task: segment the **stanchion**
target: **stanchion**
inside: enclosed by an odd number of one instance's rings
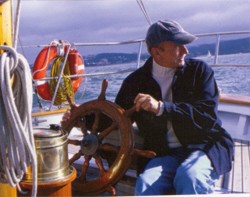
[[[68,158],[68,143],[67,134],[60,130],[60,128],[53,125],[52,124],[50,129],[46,128],[34,128],[33,132],[34,132],[35,143],[37,159],[37,167],[38,171],[37,178],[37,197],[72,197],[71,183],[76,177],[76,169],[69,165]],[[20,184],[22,190],[27,191],[29,194],[17,194],[20,196],[29,196],[33,185],[32,176],[32,172],[29,168]]]

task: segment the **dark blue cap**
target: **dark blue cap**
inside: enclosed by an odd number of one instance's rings
[[[148,30],[146,37],[146,42],[148,46],[155,46],[159,44],[164,41],[169,41],[178,44],[186,44],[190,43],[196,39],[197,39],[197,37],[185,31],[176,21],[166,20],[159,20],[159,21],[151,25]]]

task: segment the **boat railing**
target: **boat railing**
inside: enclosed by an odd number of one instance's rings
[[[221,38],[222,36],[233,35],[239,35],[249,34],[250,36],[250,30],[246,31],[226,32],[205,33],[201,34],[195,34],[198,38],[207,37],[216,37],[215,53],[213,59],[214,57],[213,64],[212,63],[211,66],[216,67],[230,67],[234,66],[241,67],[250,67],[250,63],[248,64],[224,64],[218,63],[219,51]],[[143,39],[136,39],[138,40],[133,40],[118,42],[105,42],[79,43],[72,43],[72,46],[79,47],[85,47],[92,46],[90,47],[97,46],[95,47],[108,46],[128,45],[130,44],[139,44],[137,56],[137,59],[135,67],[136,68],[140,67],[141,61],[142,49],[143,43],[146,41]],[[135,69],[125,69],[127,70],[122,70],[115,72],[108,72],[102,73],[104,72],[98,73],[89,73],[79,74],[69,76],[69,78],[80,77],[86,77],[102,75],[116,74],[133,71]],[[44,47],[49,46],[50,45],[29,45],[27,46],[22,46],[22,48]],[[41,79],[38,80],[49,80],[54,78],[48,77]],[[57,76],[56,75],[55,79],[59,77]]]
[[[104,42],[80,43],[74,43],[70,44],[72,48],[73,47],[89,47],[114,46],[125,45],[138,44],[137,61],[136,59],[135,67],[131,69],[126,69],[109,72],[90,73],[78,74],[67,76],[68,78],[81,77],[89,77],[105,75],[111,75],[124,73],[128,72],[128,73],[133,71],[140,67],[142,63],[142,56],[143,46],[146,40],[142,39],[135,39],[137,40],[133,40],[118,42]],[[218,58],[220,54],[220,48],[221,38],[222,36],[235,35],[245,35],[249,34],[250,36],[250,30],[245,31],[225,32],[205,33],[201,34],[197,34],[195,35],[199,38],[210,37],[214,37],[216,38],[215,43],[215,53],[213,57],[213,63],[210,64],[210,66],[215,67],[231,67],[236,66],[240,68],[250,67],[250,63],[244,64],[232,64],[228,63],[226,64],[218,63]],[[63,74],[61,71],[60,76],[50,77],[46,77],[42,79],[39,79],[39,81],[45,80],[58,79],[58,84],[59,84]],[[50,45],[30,45],[28,46],[22,46],[22,48],[45,47]],[[50,110],[54,102],[55,97],[53,97],[52,104],[50,108]],[[58,89],[58,86],[56,86],[55,93],[55,95]],[[62,67],[63,68],[65,66],[66,62],[65,61]]]
[[[221,36],[235,35],[239,35],[248,34],[250,35],[250,30],[245,30],[247,31],[242,31],[226,32],[221,32],[211,33],[197,34],[195,35],[199,38],[204,37],[210,37],[212,36],[216,38],[215,52],[214,59],[214,65],[217,65],[218,61],[219,54],[219,50],[221,38]]]

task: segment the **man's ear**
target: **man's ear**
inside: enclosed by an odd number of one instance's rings
[[[160,54],[158,48],[154,47],[152,48],[151,49],[151,54],[153,58],[157,60],[160,56]]]

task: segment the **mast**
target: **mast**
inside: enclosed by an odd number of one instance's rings
[[[12,0],[0,0],[0,45],[5,45],[12,46],[12,13],[11,8]],[[9,184],[0,182],[0,190],[1,196],[6,197],[12,196],[15,197],[17,196],[17,192],[16,187],[11,187]],[[0,50],[0,55],[4,52]]]
[[[5,45],[12,46],[12,12],[11,8],[12,4],[12,0],[0,0],[0,45]]]

